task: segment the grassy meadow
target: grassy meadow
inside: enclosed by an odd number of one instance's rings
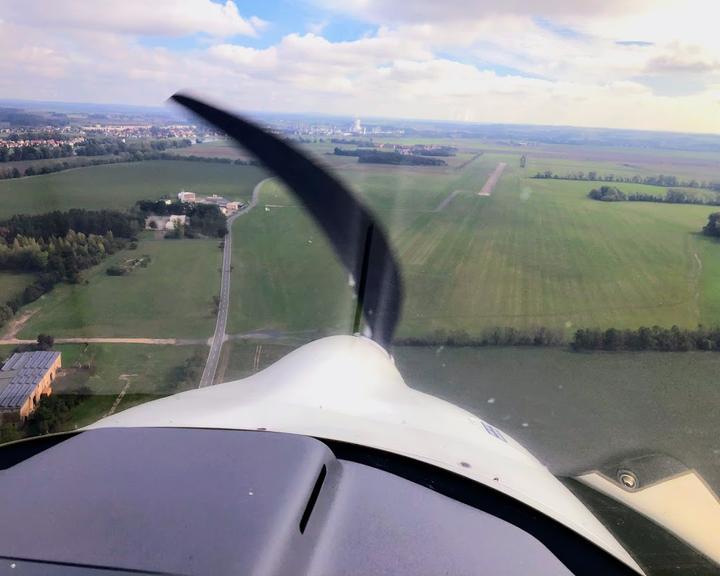
[[[527,447],[556,474],[569,475],[598,465],[606,460],[637,451],[673,454],[681,458],[689,467],[698,470],[711,485],[720,486],[720,469],[717,465],[719,426],[715,412],[702,408],[717,401],[717,374],[720,369],[720,355],[700,352],[678,353],[649,352],[635,353],[576,353],[563,349],[505,348],[460,348],[394,347],[393,354],[398,368],[409,386],[460,405],[497,426]]]
[[[701,155],[565,147],[523,148],[466,142],[448,167],[416,167],[358,164],[354,158],[329,156],[330,145],[311,145],[310,150],[354,189],[386,229],[402,267],[406,296],[398,337],[429,335],[438,330],[464,330],[473,335],[497,326],[556,328],[569,335],[579,327],[628,328],[650,325],[693,327],[720,323],[720,244],[699,234],[713,207],[643,203],[602,203],[586,198],[594,183],[531,179],[537,171],[591,171],[626,175],[673,174],[679,177],[720,178],[720,167]],[[290,194],[275,179],[264,184],[256,209],[238,219],[233,228],[233,264],[228,334],[261,332],[257,341],[233,340],[225,344],[218,380],[244,377],[276,360],[301,341],[351,330],[355,301],[348,278],[323,235]],[[58,337],[178,338],[203,340],[212,334],[215,322],[213,298],[219,291],[221,252],[217,240],[158,240],[145,232],[136,251],[122,251],[84,274],[85,283],[59,286],[26,309],[35,311],[19,333],[29,339],[44,331]],[[176,194],[180,189],[248,199],[255,184],[266,175],[260,168],[185,161],[151,161],[85,168],[0,183],[0,217],[74,207],[126,209],[138,200]],[[106,345],[63,346],[66,367],[91,354],[95,371],[73,370],[63,382],[69,389],[86,381],[99,397],[80,406],[76,422],[83,424],[106,412],[131,373],[131,386],[120,408],[149,399],[163,387],[168,371],[205,346]],[[547,374],[546,387],[557,374],[537,363],[536,354],[558,367],[607,362],[597,368],[611,379],[639,356],[617,355],[617,367],[603,355],[574,355],[558,350],[513,350],[510,356],[527,359],[529,373]],[[470,377],[479,364],[493,363],[512,376],[504,351],[459,351],[445,363],[459,371],[444,375],[437,365],[428,371],[439,382],[448,382],[447,396],[453,398],[453,382]],[[716,368],[710,355],[648,355],[647,372],[636,376],[651,381],[651,368],[679,376],[692,357],[700,380]],[[433,351],[399,348],[399,365],[422,390],[431,385],[417,376]],[[149,266],[120,277],[106,275],[107,267],[144,254],[152,256]],[[0,293],[9,295],[23,289],[32,276],[0,274]],[[508,165],[490,197],[476,195],[500,161]],[[663,194],[662,188],[620,183],[622,191]],[[223,143],[208,143],[206,154],[232,153]],[[464,384],[459,393],[477,394],[475,384]],[[521,155],[528,155],[527,167],[520,168]],[[493,416],[503,426],[503,414]],[[491,384],[494,374],[482,375]]]
[[[138,200],[159,198],[164,195],[175,197],[180,190],[185,189],[206,195],[216,194],[235,199],[248,199],[255,184],[265,176],[260,168],[249,166],[240,166],[200,162],[156,160],[151,161],[86,167],[45,175],[0,181],[0,219],[8,218],[14,214],[23,213],[29,214],[74,208],[99,209],[128,209]]]
[[[487,153],[458,171],[449,167],[419,170],[384,166],[364,166],[362,170],[339,170],[340,176],[357,191],[386,227],[399,257],[405,282],[406,300],[398,336],[426,334],[438,329],[477,332],[496,325],[529,328],[544,326],[572,332],[576,327],[633,328],[649,325],[692,327],[720,322],[720,267],[716,253],[720,245],[699,233],[713,207],[643,203],[602,203],[586,198],[592,183],[530,179],[533,169],[519,167],[519,154]],[[292,331],[322,328],[340,332],[351,323],[353,300],[345,275],[318,230],[289,195],[273,182],[263,187],[258,208],[238,222],[234,230],[235,269],[232,288],[230,332],[243,332],[256,329]],[[508,165],[491,197],[479,197],[476,193],[499,161]],[[662,188],[633,184],[620,184],[624,192],[658,193]],[[457,196],[441,211],[435,211],[442,200],[457,190]]]
[[[57,337],[130,337],[165,338],[207,338],[213,333],[215,322],[213,296],[219,293],[219,272],[222,256],[218,240],[156,240],[146,233],[135,251],[121,251],[86,273],[87,282],[75,285],[65,284],[56,286],[54,290],[28,307],[39,309],[25,325],[20,333],[21,337],[33,338],[40,332],[52,334]],[[105,271],[108,267],[145,254],[152,258],[147,268],[137,267],[127,276],[108,276]]]
[[[128,386],[115,411],[120,411],[140,401],[146,401],[185,388],[176,386],[173,369],[181,365],[195,353],[206,354],[207,350],[205,346],[170,346],[123,344],[65,344],[54,347],[62,353],[63,373],[52,386],[55,394],[74,394],[82,387],[88,387],[93,395],[73,409],[72,420],[74,426],[80,427],[91,423],[104,416],[111,408],[119,394]]]
[[[30,285],[34,281],[34,277],[32,274],[28,274],[8,272],[2,272],[0,275],[0,303],[7,301],[19,294],[22,293],[26,286]]]

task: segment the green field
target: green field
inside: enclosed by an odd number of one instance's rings
[[[34,277],[32,274],[28,274],[5,272],[0,272],[0,303],[3,303],[11,299],[22,292],[26,286],[30,285],[34,281]]]
[[[158,198],[164,195],[175,196],[182,189],[194,191],[200,194],[216,194],[237,199],[246,199],[250,197],[254,185],[264,177],[262,170],[255,167],[184,161],[151,161],[80,168],[52,174],[19,179],[0,181],[0,218],[7,218],[18,213],[37,213],[74,208],[99,209],[129,209],[137,200]]]
[[[519,165],[519,155],[487,153],[458,172],[446,167],[434,170],[373,166],[339,172],[342,177],[361,195],[389,231],[405,277],[406,299],[399,336],[427,334],[439,329],[478,332],[495,325],[528,328],[546,326],[571,332],[577,327],[635,328],[644,325],[695,327],[698,323],[713,324],[720,322],[720,245],[698,233],[715,207],[593,201],[586,197],[593,183],[528,179]],[[263,188],[258,208],[235,224],[230,332],[244,332],[259,329],[293,332],[314,329],[342,331],[349,327],[354,304],[347,280],[326,242],[292,198],[273,182]],[[499,161],[509,164],[491,197],[480,197],[475,194]],[[658,193],[658,188],[627,183],[620,186],[626,192]],[[455,190],[461,191],[442,212],[434,211],[443,198]]]
[[[556,474],[572,474],[599,465],[605,460],[637,451],[673,454],[691,468],[695,467],[712,486],[720,484],[720,469],[717,464],[720,429],[716,413],[706,408],[718,401],[717,374],[720,369],[720,354],[699,352],[679,353],[648,352],[638,353],[576,353],[566,350],[542,348],[474,348],[396,347],[393,352],[396,364],[408,385],[462,406],[508,433],[530,450]]]
[[[107,415],[120,393],[125,391],[114,412],[118,412],[137,404],[149,401],[165,395],[196,387],[196,382],[178,382],[177,369],[193,356],[207,354],[207,346],[176,346],[125,344],[59,344],[54,349],[62,353],[62,370],[53,385],[53,394],[67,396],[76,394],[82,388],[87,388],[93,393],[70,411],[68,429],[78,428],[90,424]],[[14,346],[0,346],[0,361],[13,353]]]
[[[78,427],[90,424],[106,414],[122,390],[129,383],[127,390],[116,411],[124,409],[141,399],[145,401],[187,388],[187,386],[176,388],[173,379],[173,369],[180,365],[195,353],[208,353],[205,346],[169,346],[122,344],[92,344],[88,345],[59,345],[55,348],[62,353],[63,375],[56,380],[52,390],[57,394],[74,394],[80,387],[88,386],[94,395],[75,408],[72,417],[73,424]]]
[[[258,329],[287,331],[310,330],[327,328],[333,331],[346,332],[351,329],[353,304],[346,274],[341,269],[324,237],[291,198],[272,180],[263,186],[259,203],[251,213],[240,218],[233,227],[233,265],[228,332],[234,333]]]
[[[705,262],[712,258],[716,244],[697,234],[713,208],[706,207],[632,203],[610,204],[587,200],[588,183],[523,180],[511,163],[492,196],[484,199],[462,195],[440,214],[422,215],[410,226],[393,234],[407,280],[408,297],[400,333],[407,336],[431,329],[461,329],[473,332],[492,326],[572,328],[578,326],[632,328],[651,324],[694,326],[700,321],[717,322],[720,318],[707,315],[720,302],[720,279]],[[630,192],[646,187],[628,185],[622,188]]]
[[[41,332],[50,333],[57,337],[131,337],[164,338],[206,338],[212,334],[215,322],[213,298],[219,291],[219,271],[222,255],[218,240],[155,240],[146,235],[135,251],[121,251],[87,273],[87,283],[75,285],[61,284],[30,307],[39,307],[40,311],[29,320],[20,333],[21,337],[34,338]],[[152,258],[147,268],[136,268],[126,276],[108,276],[104,271],[110,266],[145,254]]]
[[[226,382],[245,378],[271,365],[297,347],[301,343],[297,341],[287,340],[283,343],[273,340],[268,341],[256,340],[246,341],[228,341],[223,346],[222,355],[216,375],[215,383]]]

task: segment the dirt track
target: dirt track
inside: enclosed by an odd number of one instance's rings
[[[488,178],[480,192],[477,194],[480,196],[490,196],[492,193],[494,188],[502,174],[507,164],[501,161],[496,167],[492,174]]]

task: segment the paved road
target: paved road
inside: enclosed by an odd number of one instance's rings
[[[249,203],[240,211],[228,218],[227,223],[228,232],[225,236],[223,254],[220,297],[218,312],[215,330],[210,342],[210,349],[204,370],[198,386],[200,388],[212,385],[216,374],[223,343],[225,341],[230,291],[232,248],[232,225],[238,218],[251,211],[257,203],[260,187],[271,178],[266,178],[258,183],[253,190],[252,197]]]

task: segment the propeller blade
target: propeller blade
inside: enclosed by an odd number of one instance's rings
[[[343,264],[354,280],[358,300],[353,330],[360,331],[361,310],[364,316],[371,338],[387,349],[390,345],[399,317],[403,296],[402,283],[398,265],[384,233],[369,212],[341,182],[294,147],[245,119],[183,94],[174,94],[172,100],[191,111],[214,127],[222,131],[254,155],[291,190],[323,230]]]

